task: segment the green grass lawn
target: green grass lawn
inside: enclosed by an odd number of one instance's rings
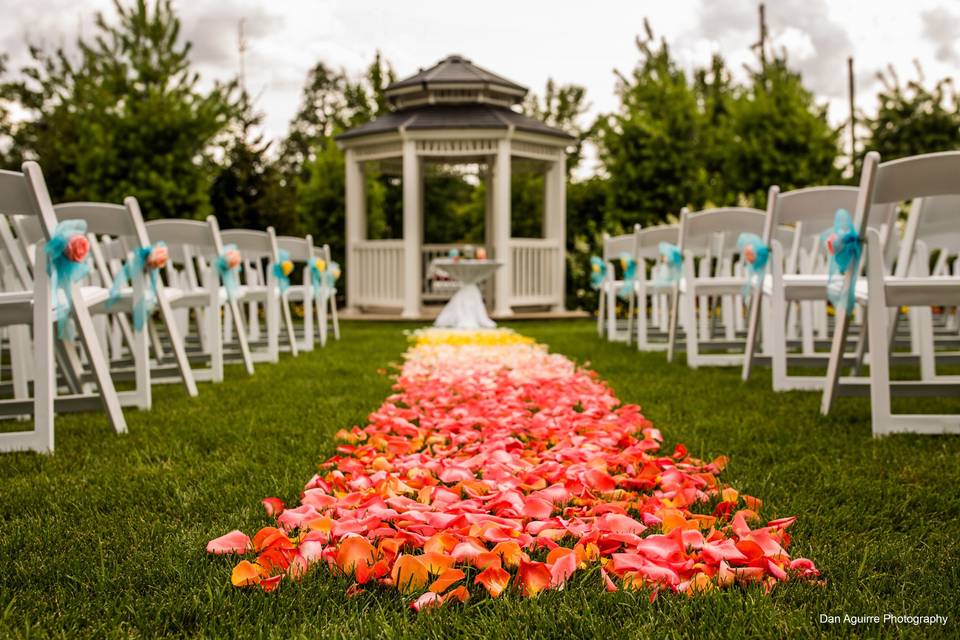
[[[625,402],[638,402],[665,436],[665,450],[682,441],[696,457],[730,456],[724,478],[741,490],[764,499],[764,517],[796,515],[791,555],[811,557],[825,574],[826,587],[788,582],[766,597],[758,590],[734,590],[693,598],[665,595],[650,604],[644,594],[603,592],[596,573],[579,572],[564,592],[545,592],[532,601],[509,595],[493,601],[477,592],[468,604],[417,616],[393,589],[372,589],[353,599],[343,597],[349,582],[317,569],[300,585],[286,584],[274,594],[232,588],[228,580],[235,558],[207,556],[206,541],[237,527],[251,534],[268,523],[259,500],[272,494],[293,504],[318,463],[334,452],[334,431],[361,423],[389,392],[386,364],[399,361],[406,344],[402,324],[344,323],[342,340],[314,353],[259,367],[251,379],[232,366],[223,385],[201,385],[201,397],[190,400],[178,385],[156,388],[152,412],[128,411],[129,435],[114,435],[101,414],[75,414],[57,418],[56,455],[10,454],[0,456],[0,637],[156,637],[162,635],[289,638],[418,637],[562,638],[681,637],[689,638],[842,635],[944,637],[960,635],[960,438],[905,436],[871,439],[868,400],[841,398],[832,417],[818,417],[819,393],[773,394],[766,370],[745,386],[734,369],[690,370],[683,364],[667,365],[663,354],[640,354],[625,345],[600,342],[589,321],[518,323],[514,327],[599,372]],[[946,627],[820,625],[819,614],[939,614],[951,617]],[[960,402],[915,401],[915,408],[960,410]]]

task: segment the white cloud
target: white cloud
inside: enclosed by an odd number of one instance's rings
[[[592,108],[588,118],[617,108],[613,68],[628,72],[639,58],[633,39],[642,29],[643,17],[649,17],[656,33],[665,36],[678,60],[687,68],[708,63],[711,53],[721,52],[734,72],[742,75],[742,64],[755,64],[755,54],[750,48],[758,36],[757,0],[610,0],[590,3],[554,0],[491,0],[465,9],[463,4],[440,0],[394,1],[352,0],[175,0],[185,35],[194,42],[193,58],[205,82],[230,79],[238,73],[237,30],[240,18],[245,18],[247,41],[247,85],[266,114],[265,130],[269,137],[282,137],[296,109],[307,70],[319,60],[359,74],[379,48],[401,76],[409,75],[454,51],[539,92],[547,79],[584,85]],[[789,59],[821,99],[831,104],[831,120],[841,123],[846,117],[846,57],[856,57],[858,106],[870,112],[874,107],[875,72],[891,62],[903,77],[912,77],[912,59],[919,58],[929,79],[954,74],[958,60],[956,36],[960,31],[960,17],[946,10],[936,0],[766,0],[772,44],[788,48]],[[0,47],[11,56],[12,69],[26,61],[25,37],[48,46],[72,45],[78,32],[92,36],[94,11],[113,12],[111,0],[0,0]]]

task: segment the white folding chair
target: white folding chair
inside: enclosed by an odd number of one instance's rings
[[[882,236],[867,224],[872,207],[893,206],[904,201],[948,195],[960,195],[960,152],[944,152],[904,158],[881,164],[879,154],[870,151],[865,159],[861,176],[860,192],[854,217],[854,229],[861,238],[866,237],[867,288],[864,294],[857,294],[867,305],[867,330],[870,354],[870,388],[873,435],[881,435],[898,432],[925,433],[960,433],[960,415],[894,414],[891,407],[891,395],[908,396],[957,395],[960,390],[960,376],[934,375],[932,379],[891,381],[890,376],[891,308],[960,304],[960,278],[951,275],[939,276],[888,275]],[[820,412],[827,415],[839,392],[848,387],[848,381],[839,377],[849,324],[849,315],[844,308],[838,308],[830,359]],[[854,286],[855,273],[849,269],[843,278],[846,287]],[[951,228],[960,228],[960,219]]]
[[[635,231],[635,258],[637,262],[637,346],[639,351],[660,351],[668,348],[669,303],[672,285],[662,276],[663,265],[660,264],[660,242],[675,244],[679,243],[679,225],[663,225],[654,227],[640,228]]]
[[[296,355],[296,340],[289,306],[281,303],[278,281],[271,266],[279,263],[278,249],[273,227],[269,227],[266,231],[238,229],[220,231],[220,236],[224,245],[235,245],[242,254],[245,265],[241,300],[251,305],[251,312],[248,316],[248,331],[259,324],[258,316],[255,305],[263,305],[267,338],[262,348],[255,348],[261,346],[250,339],[254,362],[279,362],[280,319],[282,314],[287,331],[288,340],[292,353]],[[260,334],[258,332],[247,334],[252,338]]]
[[[176,289],[166,291],[161,280],[157,279],[157,311],[164,324],[176,362],[174,367],[159,368],[160,354],[156,353],[156,362],[152,367],[149,356],[148,325],[138,332],[130,323],[127,316],[133,313],[136,299],[155,295],[149,289],[149,274],[143,271],[133,274],[128,286],[120,288],[117,299],[112,303],[104,301],[91,308],[93,314],[115,314],[120,331],[130,348],[134,363],[135,375],[135,390],[127,393],[135,406],[149,410],[152,403],[151,385],[156,382],[150,369],[156,368],[161,375],[175,374],[184,385],[189,395],[194,396],[198,393],[181,336],[174,320],[171,304],[180,294]],[[91,242],[94,267],[104,285],[110,286],[125,261],[129,260],[133,250],[152,247],[137,199],[128,196],[122,205],[83,202],[58,204],[53,208],[59,220],[80,219],[86,221],[89,235],[102,237]],[[120,393],[122,401],[126,393]]]
[[[72,317],[98,390],[97,394],[81,392],[75,371],[66,372],[72,393],[59,395],[54,354],[57,348],[53,335],[54,316],[52,308],[60,291],[52,292],[47,274],[46,243],[54,236],[57,221],[40,167],[34,162],[24,162],[22,172],[0,171],[0,210],[3,214],[38,220],[44,237],[33,249],[33,274],[24,264],[17,269],[23,290],[0,292],[0,322],[3,326],[30,325],[33,330],[32,372],[33,384],[33,399],[16,398],[0,401],[0,416],[34,415],[34,428],[30,431],[0,433],[0,451],[27,450],[52,452],[54,448],[54,411],[89,410],[102,405],[115,432],[125,432],[127,428],[119,400],[88,309],[88,303],[105,299],[105,294],[88,288],[86,292],[75,283],[71,283]],[[10,251],[5,239],[5,250]]]
[[[308,234],[306,237],[278,236],[276,240],[278,249],[286,252],[294,263],[302,265],[300,284],[291,283],[282,297],[283,305],[289,307],[290,303],[299,302],[303,304],[303,338],[297,344],[299,349],[305,351],[313,351],[318,336],[322,347],[326,342],[326,323],[321,320],[322,308],[325,302],[319,297],[320,291],[314,288],[313,265],[314,261],[312,236]],[[315,322],[317,331],[313,331]]]
[[[241,360],[248,374],[254,374],[254,366],[239,303],[243,295],[231,296],[223,285],[220,271],[217,266],[218,259],[225,253],[216,219],[209,215],[205,222],[192,220],[166,219],[149,221],[144,225],[151,240],[165,243],[170,253],[166,274],[170,304],[182,336],[193,335],[199,344],[200,353],[190,358],[210,364],[207,368],[192,366],[194,379],[222,382],[224,377],[224,364],[226,357],[221,310],[228,312],[232,322],[240,328],[237,332]],[[196,333],[190,334],[190,314],[196,318]]]
[[[632,330],[633,316],[636,300],[635,290],[624,290],[625,281],[615,277],[616,266],[620,261],[620,256],[625,254],[633,258],[636,254],[636,235],[641,225],[635,225],[632,233],[616,236],[603,235],[602,258],[606,267],[606,275],[598,291],[598,333],[612,341],[625,341],[629,344],[632,339]],[[617,326],[617,296],[623,297],[624,292],[626,296],[627,312],[625,333],[620,333]],[[639,263],[636,269],[639,277]]]
[[[828,355],[816,353],[814,336],[816,327],[814,302],[820,304],[825,317],[827,276],[825,261],[820,250],[822,232],[832,227],[837,209],[853,210],[858,192],[856,187],[834,186],[807,188],[781,194],[778,187],[772,186],[768,196],[768,212],[771,228],[778,228],[782,225],[793,225],[795,233],[785,258],[783,243],[774,238],[770,245],[769,271],[750,310],[746,356],[743,363],[742,378],[748,380],[754,363],[757,338],[760,332],[761,301],[770,301],[765,307],[770,314],[763,324],[768,334],[774,391],[822,388],[823,377],[789,375],[788,362],[804,364],[825,363]],[[799,356],[788,354],[789,326],[798,319],[801,337]],[[799,303],[799,314],[794,310]]]
[[[322,287],[320,295],[323,304],[317,306],[320,317],[320,325],[323,345],[326,341],[326,335],[328,320],[332,327],[335,341],[340,339],[340,331],[338,317],[338,311],[336,299],[337,291],[335,284],[335,279],[329,276],[322,279]],[[327,243],[320,247],[314,246],[312,258],[323,258],[329,271],[333,262],[330,247]]]
[[[748,281],[747,275],[733,275],[734,259],[740,234],[745,232],[763,236],[766,217],[765,211],[748,208],[730,207],[691,213],[685,209],[681,212],[679,248],[683,257],[681,282],[674,285],[668,341],[668,361],[672,361],[677,343],[677,328],[681,313],[690,320],[686,333],[686,356],[689,367],[740,365],[745,353],[730,353],[746,344],[736,336],[733,313],[743,313],[739,308],[725,312],[723,339],[712,339],[710,298],[719,299],[732,307],[731,301],[739,297]],[[698,251],[702,256],[696,265],[695,260]],[[719,352],[703,353],[706,348]]]

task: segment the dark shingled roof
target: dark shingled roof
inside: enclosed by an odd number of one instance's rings
[[[474,83],[500,86],[512,91],[528,92],[526,88],[489,71],[475,65],[469,60],[459,55],[450,55],[429,69],[423,70],[412,76],[395,82],[386,88],[385,92],[389,96],[393,90],[402,89],[421,85],[425,90],[429,85],[438,84],[453,84]]]
[[[506,129],[512,126],[518,130],[548,135],[573,140],[572,135],[537,120],[503,107],[481,104],[463,104],[461,105],[425,105],[388,113],[376,119],[353,128],[336,137],[345,140],[381,133],[395,132],[403,125],[407,130],[442,129]]]

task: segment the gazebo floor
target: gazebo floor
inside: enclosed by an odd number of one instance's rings
[[[413,318],[402,318],[399,310],[393,311],[384,309],[371,311],[343,309],[338,312],[341,319],[375,321],[397,321],[401,320],[418,321],[433,321],[439,314],[443,305],[428,305],[421,308],[419,317]],[[507,318],[491,313],[491,318],[496,321],[503,320],[545,320],[578,319],[591,317],[589,313],[581,310],[563,311],[522,311],[515,312]]]

